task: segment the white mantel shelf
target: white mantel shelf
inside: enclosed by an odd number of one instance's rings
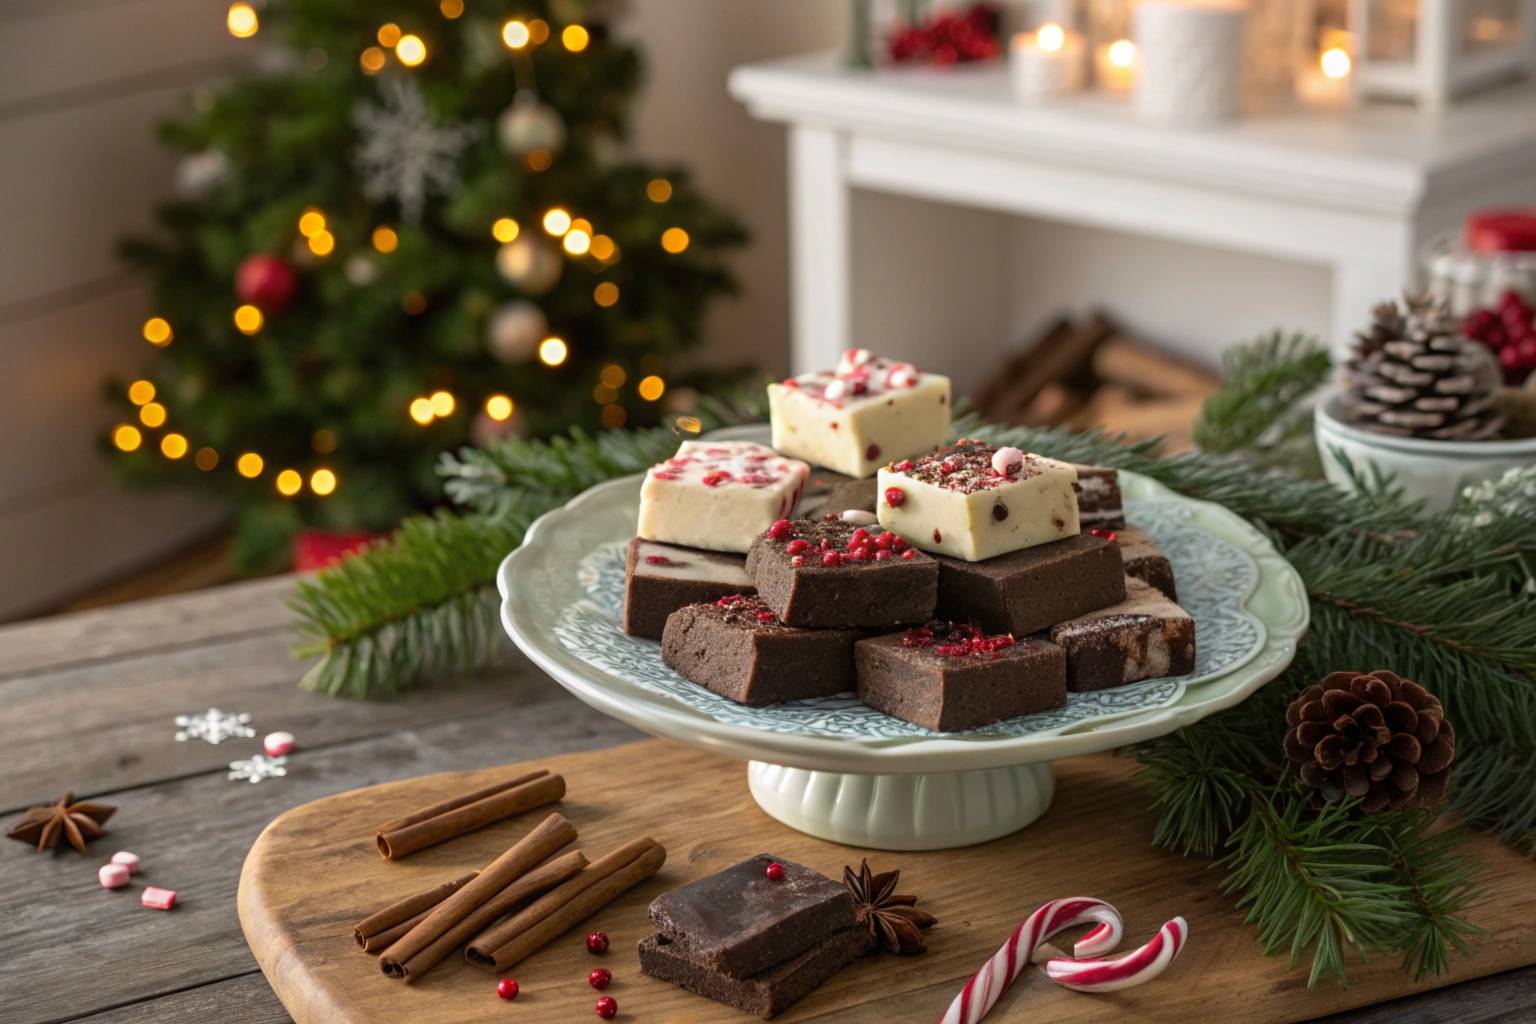
[[[1536,85],[1518,85],[1485,94],[1435,116],[1406,106],[1375,104],[1346,109],[1293,108],[1208,126],[1161,126],[1138,121],[1125,100],[1087,94],[1040,107],[1016,102],[1002,65],[863,71],[844,67],[830,54],[736,68],[729,89],[757,117],[792,125],[790,163],[797,365],[822,365],[849,337],[847,286],[847,187],[860,187],[1322,264],[1334,268],[1334,343],[1367,315],[1372,302],[1413,281],[1415,251],[1426,237],[1457,225],[1470,209],[1501,203],[1536,203]]]

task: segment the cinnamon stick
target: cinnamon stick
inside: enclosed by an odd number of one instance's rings
[[[579,873],[588,863],[584,855],[577,849],[544,864],[509,885],[429,945],[399,965],[403,978],[408,982],[415,980],[463,943],[481,932],[518,904],[547,892]]]
[[[375,841],[384,859],[397,859],[497,821],[558,800],[565,794],[565,783],[562,776],[540,771],[501,782],[424,808],[379,827]]]
[[[367,952],[378,952],[409,930],[408,926],[424,918],[427,912],[476,877],[479,872],[471,872],[454,880],[397,901],[365,919],[354,927],[354,937],[360,948]]]
[[[382,953],[380,958],[381,968],[387,976],[404,978],[402,965],[547,857],[576,838],[576,830],[569,821],[559,814],[551,814],[545,821],[480,872],[478,876],[432,909],[424,919]]]
[[[470,963],[495,973],[502,973],[660,869],[666,858],[666,849],[647,836],[633,841],[590,865],[579,874],[506,921],[490,929],[472,941],[466,951],[466,958]]]

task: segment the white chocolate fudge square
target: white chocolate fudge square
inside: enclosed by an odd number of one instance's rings
[[[877,512],[880,524],[924,550],[974,562],[1009,552],[1068,538],[1081,532],[1074,486],[1077,475],[1073,465],[1007,448],[999,450],[981,442],[962,439],[955,445],[915,460],[902,460],[879,470]]]
[[[868,477],[884,464],[930,452],[943,443],[950,430],[950,380],[944,376],[919,371],[910,365],[876,357],[866,349],[847,349],[836,370],[807,373],[768,386],[773,446],[783,453],[858,479]]]
[[[754,537],[768,528],[776,519],[787,518],[799,498],[810,468],[803,461],[784,457],[765,445],[748,442],[687,441],[681,444],[675,456],[649,469],[642,487],[637,534],[643,539],[717,551],[747,552]]]

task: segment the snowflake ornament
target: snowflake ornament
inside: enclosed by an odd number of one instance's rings
[[[251,715],[243,713],[237,714],[223,712],[216,708],[211,708],[204,714],[177,716],[174,721],[179,730],[174,739],[181,741],[200,739],[215,745],[229,738],[255,737],[255,729],[250,727]]]
[[[272,757],[259,752],[249,759],[232,761],[229,766],[228,779],[247,781],[253,784],[272,778],[286,776],[287,756]]]
[[[355,159],[364,180],[365,194],[374,201],[396,198],[405,221],[418,221],[429,191],[449,196],[460,184],[456,164],[459,153],[479,132],[473,125],[437,125],[416,81],[389,79],[382,81],[383,105],[363,104],[354,113],[354,124],[363,139]]]

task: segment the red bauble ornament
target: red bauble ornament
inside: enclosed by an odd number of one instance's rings
[[[1536,208],[1480,210],[1469,216],[1465,224],[1465,236],[1468,249],[1478,252],[1536,251]]]
[[[258,253],[247,258],[236,272],[235,291],[241,301],[254,305],[267,313],[280,313],[290,304],[297,289],[298,279],[293,269],[281,259],[270,254]]]
[[[606,952],[609,946],[609,940],[607,936],[604,932],[598,931],[590,934],[587,938],[586,942],[589,952],[596,954],[601,954]]]
[[[606,996],[597,1000],[595,1006],[595,1011],[598,1016],[604,1019],[611,1019],[615,1017],[618,1011],[618,1006],[615,1000],[611,997]]]
[[[590,972],[588,978],[589,983],[594,989],[603,990],[607,988],[611,982],[612,976],[609,970],[602,968],[597,968]]]
[[[769,864],[766,868],[766,877],[771,880],[778,881],[782,879],[784,875],[784,868],[782,864],[775,862]]]
[[[497,994],[504,1000],[509,1000],[515,999],[520,990],[519,984],[513,979],[507,978],[499,981],[497,988]]]

